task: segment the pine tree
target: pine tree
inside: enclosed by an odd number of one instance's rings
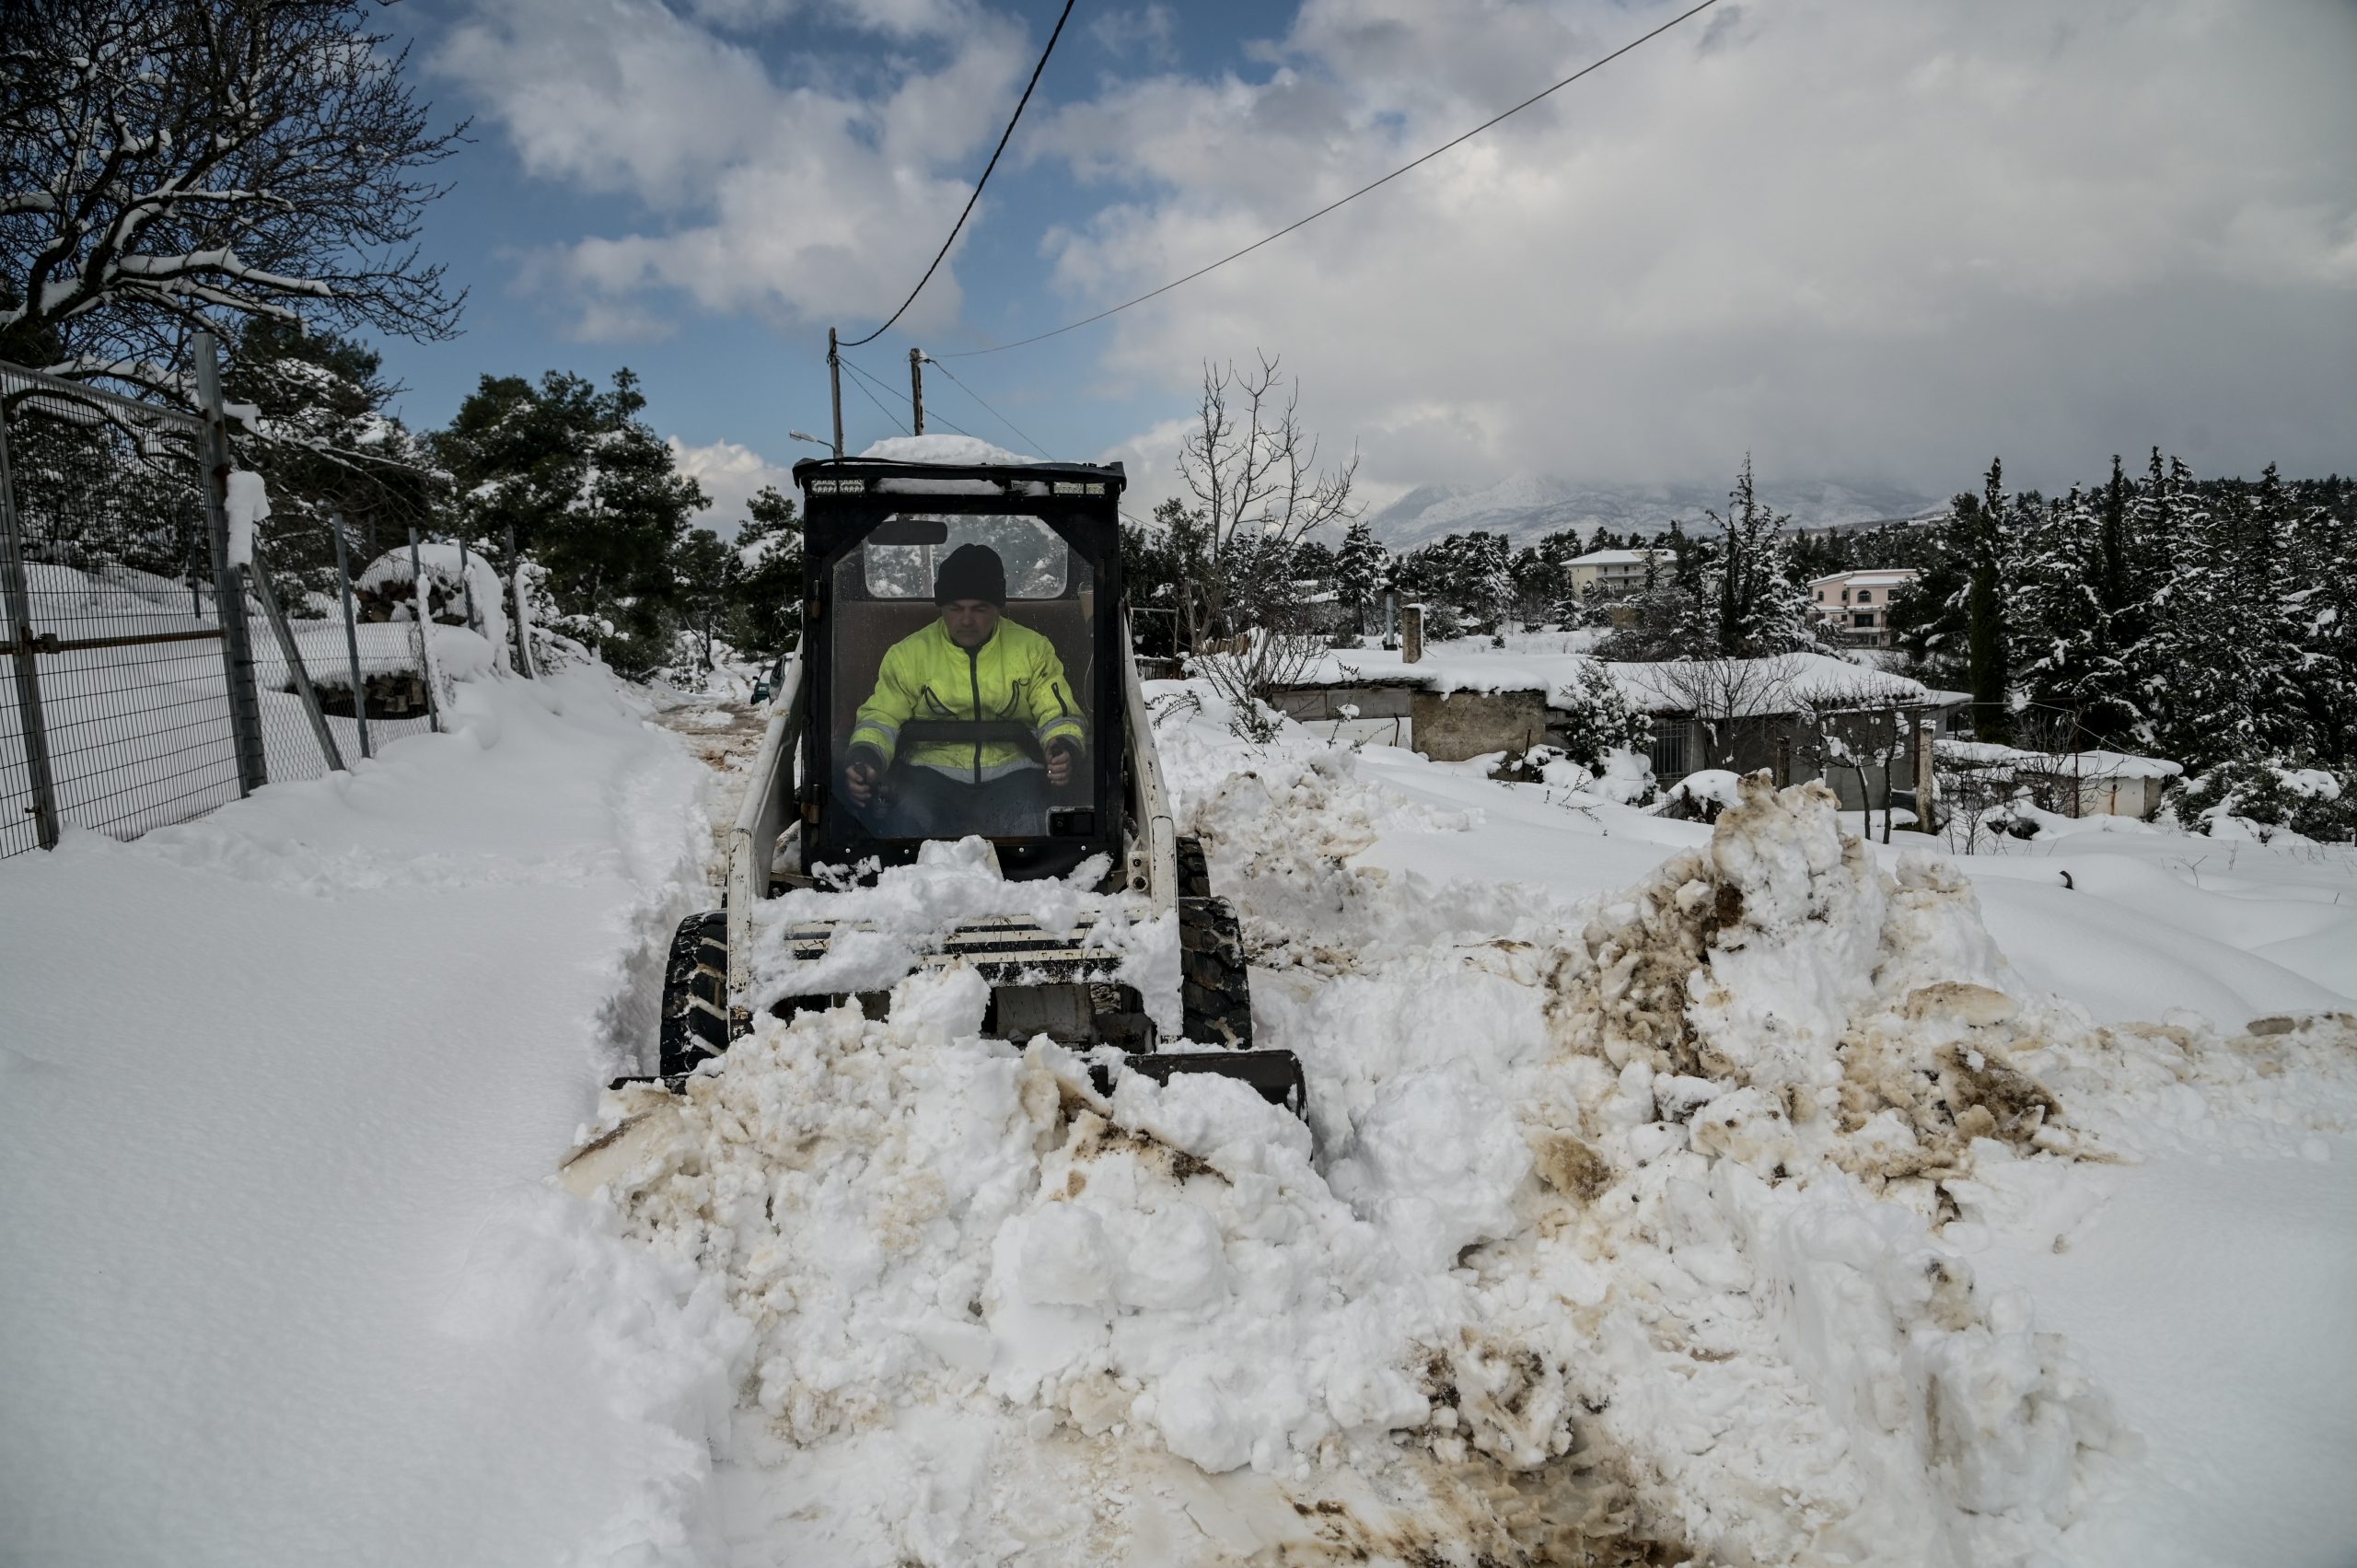
[[[1566,758],[1599,773],[1611,753],[1625,751],[1644,752],[1650,745],[1653,730],[1652,714],[1632,709],[1620,687],[1600,663],[1584,661],[1574,680],[1556,692],[1550,702],[1561,717],[1559,731]]]
[[[744,574],[744,564],[736,549],[710,528],[696,528],[685,534],[672,552],[677,595],[683,628],[694,641],[698,668],[706,671],[713,670],[737,582]]]
[[[1708,650],[1729,658],[1768,656],[1815,646],[1807,596],[1794,575],[1782,530],[1790,517],[1773,512],[1758,500],[1750,456],[1747,454],[1732,493],[1728,515],[1708,514],[1722,527],[1712,588],[1716,606]]]
[[[1473,608],[1485,632],[1503,636],[1516,597],[1511,548],[1503,535],[1483,531],[1473,534],[1469,571],[1469,587]]]
[[[1346,532],[1336,560],[1336,575],[1340,591],[1353,611],[1356,632],[1363,636],[1367,633],[1367,610],[1384,593],[1390,568],[1390,555],[1363,519],[1354,519]]]
[[[795,501],[772,486],[765,486],[747,503],[748,518],[740,525],[734,546],[744,569],[734,581],[728,623],[728,640],[741,649],[772,656],[784,650],[800,631],[804,584],[804,555]]]
[[[2011,552],[2008,526],[2010,511],[2003,487],[2002,461],[1993,459],[1980,495],[1966,494],[1956,496],[1948,523],[1949,547],[1960,569],[1960,606],[1964,613],[1964,675],[1974,700],[1976,732],[1982,740],[2003,740],[2011,734],[2011,658],[2005,633],[2006,568]]]
[[[466,536],[496,538],[512,526],[521,552],[544,565],[553,599],[619,671],[634,675],[667,662],[680,595],[671,558],[691,513],[708,505],[697,483],[676,471],[668,447],[641,418],[645,401],[635,375],[624,368],[605,395],[581,377],[551,371],[536,387],[519,377],[484,377],[448,428],[433,438],[434,452],[450,472],[459,494],[460,528]]]
[[[2288,510],[2278,482],[2262,487],[2278,517],[2263,521],[2253,498],[2224,492],[2203,493],[2180,459],[2170,458],[2164,471],[2156,454],[2154,505],[2148,515],[2165,521],[2172,549],[2167,580],[2154,598],[2155,617],[2145,673],[2160,745],[2166,755],[2198,772],[2235,759],[2260,759],[2305,749],[2308,733],[2299,679],[2296,611],[2276,591],[2273,574],[2281,563],[2270,551]]]
[[[2290,531],[2285,576],[2305,659],[2304,677],[2308,728],[2318,761],[2344,770],[2357,768],[2357,523],[2337,517],[2328,505],[2317,503],[2302,508]]]

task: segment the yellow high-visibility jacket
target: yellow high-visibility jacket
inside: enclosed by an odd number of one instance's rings
[[[1013,720],[1029,726],[1043,751],[1060,740],[1085,749],[1085,732],[1076,701],[1051,640],[1036,632],[1002,618],[991,640],[970,653],[954,643],[939,620],[894,645],[883,657],[875,691],[858,710],[848,748],[871,747],[888,766],[898,754],[900,727],[913,720]],[[1028,750],[1010,741],[919,741],[909,749],[908,761],[978,784],[1038,765]]]

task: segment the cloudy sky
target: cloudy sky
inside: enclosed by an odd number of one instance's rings
[[[1182,5],[1081,0],[1023,124],[958,250],[898,329],[851,356],[891,391],[847,379],[843,412],[853,449],[897,429],[912,343],[948,361],[927,383],[930,412],[1005,446],[1128,462],[1146,498],[1162,492],[1204,361],[1280,353],[1330,452],[1358,448],[1368,494],[1535,473],[1609,484],[1718,479],[1750,449],[1771,495],[1778,478],[1870,482],[1945,496],[2001,452],[2022,483],[2059,485],[2157,442],[2210,473],[2357,469],[2357,4],[2340,0],[1729,0],[1502,126],[1295,235],[1146,306],[1039,345],[964,358],[1125,299],[1254,239],[1446,140],[1680,11],[1691,0],[1189,0]],[[425,242],[473,292],[461,340],[388,350],[413,424],[440,424],[482,373],[639,370],[655,420],[734,519],[737,499],[811,448],[787,432],[827,433],[826,327],[864,335],[906,295],[966,198],[1061,6],[1054,0],[414,0],[395,13],[438,110],[475,121]]]

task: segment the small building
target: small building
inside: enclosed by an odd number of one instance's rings
[[[1741,773],[1767,771],[1779,786],[1820,778],[1835,792],[1843,810],[1880,809],[1886,802],[1918,813],[1918,759],[1950,711],[1943,697],[1910,679],[1828,655],[1795,653],[1760,659],[1681,660],[1606,666],[1632,706],[1654,714],[1653,770],[1665,785],[1693,772],[1714,769]]]
[[[1643,588],[1649,562],[1664,572],[1675,563],[1675,553],[1667,549],[1649,548],[1642,549],[1609,549],[1590,552],[1566,562],[1565,568],[1573,593],[1579,598],[1620,598]]]
[[[1893,593],[1918,581],[1921,572],[1911,568],[1879,568],[1848,571],[1816,579],[1810,583],[1812,608],[1821,625],[1852,645],[1876,647],[1890,646],[1888,608]]]
[[[1603,665],[1631,707],[1654,715],[1651,770],[1665,787],[1698,770],[1769,771],[1780,785],[1814,778],[1826,780],[1848,811],[1893,805],[1917,810],[1917,759],[1959,703],[1911,679],[1829,656],[1794,653],[1773,658]],[[1460,761],[1560,739],[1588,656],[1458,652],[1455,647],[1411,664],[1397,651],[1371,649],[1331,652],[1275,699],[1273,704],[1304,726],[1335,739],[1401,746],[1438,761]]]
[[[2172,761],[2098,749],[2051,753],[1983,742],[1941,738],[1937,746],[1938,766],[1947,789],[1961,799],[1990,806],[2025,796],[2038,807],[2065,817],[2120,816],[2148,819],[2159,811],[2169,781],[2183,774],[2183,765]]]

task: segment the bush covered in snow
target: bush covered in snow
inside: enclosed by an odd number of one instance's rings
[[[1585,663],[1574,679],[1550,695],[1550,706],[1561,718],[1550,717],[1550,733],[1558,739],[1566,757],[1594,771],[1602,772],[1606,759],[1615,752],[1646,753],[1653,738],[1652,715],[1633,709],[1622,689],[1599,661]]]
[[[2288,833],[2317,842],[2344,842],[2357,837],[2357,783],[2326,769],[2270,761],[2248,761],[2226,763],[2178,787],[2168,803],[2179,822],[2191,831],[2207,835],[2253,838],[2264,842]]]

